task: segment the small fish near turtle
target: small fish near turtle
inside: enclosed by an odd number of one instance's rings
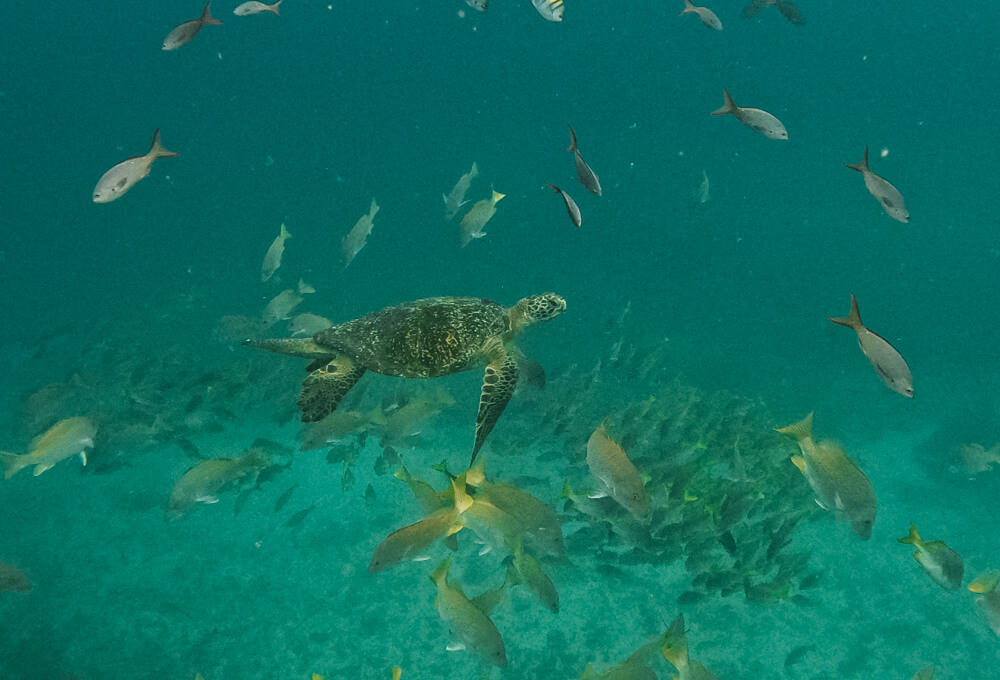
[[[248,339],[243,344],[274,352],[312,360],[298,400],[303,422],[315,422],[334,412],[341,400],[367,371],[403,378],[429,378],[445,376],[485,366],[472,453],[473,461],[513,395],[519,376],[519,352],[510,344],[525,327],[557,317],[566,309],[566,300],[553,292],[524,297],[510,309],[488,299],[464,297],[435,297],[395,305],[322,330],[310,338]]]

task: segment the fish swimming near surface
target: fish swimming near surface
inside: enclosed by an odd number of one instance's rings
[[[32,589],[32,583],[23,572],[11,565],[0,562],[0,592],[11,591],[28,591]]]
[[[85,417],[73,417],[59,421],[45,432],[34,439],[29,446],[30,453],[20,455],[0,451],[0,464],[4,468],[4,479],[9,479],[25,467],[34,466],[33,475],[38,476],[62,460],[78,455],[85,466],[87,462],[86,450],[93,447],[98,428],[93,421]]]
[[[855,164],[847,164],[846,167],[861,172],[868,192],[879,201],[888,215],[899,222],[909,223],[909,214],[905,206],[903,196],[892,184],[872,171],[869,166],[869,151],[866,146],[862,161]]]
[[[173,487],[168,502],[168,517],[177,518],[197,503],[213,504],[219,501],[217,494],[224,488],[249,476],[253,476],[270,465],[270,458],[260,449],[255,448],[248,451],[239,457],[218,457],[205,460],[186,471]]]
[[[778,140],[788,140],[788,133],[781,121],[771,114],[761,109],[737,106],[728,91],[724,88],[724,105],[710,114],[715,116],[731,114],[740,122],[768,138]]]
[[[210,2],[207,2],[200,17],[183,23],[171,30],[164,40],[162,47],[164,51],[174,50],[191,41],[205,25],[220,25],[223,23],[210,15]]]
[[[582,218],[579,207],[571,197],[561,189],[550,183],[546,183],[546,185],[553,189],[554,192],[562,197],[567,212],[572,222],[576,227],[580,227],[582,223]]]
[[[244,2],[236,7],[232,12],[238,16],[247,16],[256,14],[269,12],[279,16],[279,6],[283,0],[278,0],[274,3],[269,5],[257,0],[249,0],[248,2]]]
[[[566,150],[573,153],[575,165],[579,182],[589,191],[594,194],[600,196],[602,195],[602,190],[598,175],[592,169],[589,165],[583,158],[579,151],[576,134],[571,125],[569,129],[571,136],[571,144]]]
[[[430,576],[437,588],[435,603],[439,615],[451,632],[460,646],[472,650],[497,667],[503,668],[507,666],[507,660],[504,643],[501,635],[488,615],[464,594],[461,586],[448,584],[448,578],[451,562],[450,556],[438,566]]]
[[[138,182],[148,176],[152,165],[156,159],[177,156],[177,152],[170,151],[163,147],[160,141],[160,130],[156,129],[154,135],[150,150],[145,155],[131,157],[117,164],[104,173],[96,185],[93,194],[93,203],[108,203],[121,197]]]
[[[704,25],[715,30],[720,31],[724,29],[722,23],[716,14],[710,9],[706,7],[694,5],[690,0],[684,0],[684,8],[680,14],[693,14],[697,15]]]
[[[285,241],[291,237],[284,223],[281,223],[279,234],[271,243],[265,255],[262,265],[261,281],[265,282],[269,280],[280,266],[285,246]]]
[[[592,434],[587,443],[587,464],[591,473],[603,486],[606,493],[634,516],[641,519],[649,515],[649,501],[641,475],[620,445],[611,439],[603,422]]]
[[[809,413],[802,421],[776,430],[795,440],[802,455],[792,457],[791,461],[803,474],[815,495],[815,501],[821,508],[834,512],[836,517],[845,519],[862,540],[869,540],[875,519],[877,506],[874,491],[870,481],[853,460],[838,446],[830,441],[815,442],[812,437],[813,414]]]
[[[365,247],[368,238],[373,228],[373,221],[380,208],[373,197],[371,202],[368,214],[360,217],[348,234],[342,240],[342,251],[345,262],[345,269],[349,266],[358,253]]]
[[[473,162],[470,171],[462,175],[456,183],[448,195],[442,195],[445,206],[445,219],[449,221],[453,219],[461,208],[468,202],[465,197],[472,180],[478,176],[479,172],[477,164]]]
[[[541,16],[547,20],[553,22],[560,22],[563,20],[564,10],[563,0],[532,0],[532,3]]]
[[[914,558],[933,581],[946,590],[951,591],[957,590],[961,585],[964,568],[961,556],[942,541],[934,541],[926,542],[922,540],[915,527],[911,523],[908,535],[898,539],[898,542],[912,545],[917,549],[914,554]]]
[[[860,348],[872,365],[876,372],[890,389],[909,398],[914,396],[913,378],[907,363],[895,348],[881,336],[865,327],[861,320],[856,299],[852,293],[850,315],[845,318],[828,318],[831,322],[851,328],[856,331]]]
[[[483,229],[496,213],[496,204],[507,195],[493,190],[490,198],[478,201],[463,218],[460,225],[460,239],[461,247],[465,247],[470,241],[487,236]]]

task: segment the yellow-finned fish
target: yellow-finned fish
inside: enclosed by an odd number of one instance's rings
[[[430,515],[444,507],[446,502],[434,489],[429,483],[412,475],[405,465],[401,465],[393,475],[398,479],[406,483],[408,486],[423,514]]]
[[[223,23],[210,15],[210,2],[207,2],[200,17],[183,23],[171,30],[164,40],[162,47],[164,51],[174,50],[191,41],[205,25],[220,25]]]
[[[825,441],[817,443],[812,438],[813,413],[810,413],[800,422],[781,428],[776,431],[796,440],[802,456],[793,456],[791,460],[804,476],[814,492],[817,504],[824,509],[829,510],[848,521],[857,535],[865,541],[870,537],[876,514],[876,501],[874,491],[870,481],[851,458],[838,445]]]
[[[909,223],[909,213],[905,207],[903,195],[889,182],[872,171],[869,166],[869,150],[866,146],[863,158],[859,163],[846,165],[846,167],[861,173],[866,187],[871,195],[878,200],[887,214],[894,219],[903,223]]]
[[[589,438],[587,446],[587,464],[591,473],[603,486],[606,493],[638,519],[645,518],[650,512],[649,502],[642,477],[620,445],[610,438],[603,422]]]
[[[465,492],[465,479],[460,476],[453,485],[456,506],[464,507],[461,520],[463,526],[471,530],[485,545],[483,552],[493,549],[504,550],[513,553],[516,545],[523,539],[526,529],[514,516],[500,509],[484,498],[478,496],[474,499]]]
[[[170,151],[163,147],[160,141],[160,130],[156,128],[150,149],[145,155],[131,157],[117,164],[105,172],[96,184],[93,194],[93,203],[109,203],[121,197],[138,182],[148,176],[152,165],[156,159],[177,156],[177,152]]]
[[[542,17],[551,22],[560,22],[563,20],[564,12],[563,0],[532,0],[533,5]]]
[[[554,613],[559,613],[559,599],[557,590],[550,578],[545,572],[541,564],[534,556],[524,551],[522,542],[518,542],[513,554],[512,564],[520,582],[528,586],[535,594],[545,607]]]
[[[460,243],[463,248],[473,240],[487,236],[483,229],[496,213],[496,204],[507,195],[493,190],[490,198],[477,201],[460,222]]]
[[[237,6],[232,12],[238,16],[247,16],[255,14],[270,12],[280,17],[279,10],[280,5],[283,0],[278,0],[274,3],[269,5],[257,0],[249,0]]]
[[[1000,636],[1000,587],[1000,570],[990,570],[976,578],[968,587],[969,591],[981,595],[975,599],[977,604],[985,617],[990,628],[996,635]]]
[[[342,252],[345,262],[345,269],[349,266],[358,253],[365,247],[368,238],[374,226],[373,221],[380,208],[374,198],[371,202],[368,214],[362,216],[357,221],[350,231],[342,240]]]
[[[465,197],[472,180],[478,176],[479,172],[477,164],[473,161],[470,171],[462,175],[447,196],[442,195],[445,206],[445,219],[449,221],[453,219],[460,209],[468,202]],[[484,6],[480,11],[486,11]]]
[[[682,15],[691,13],[697,15],[704,25],[715,30],[720,31],[724,29],[721,21],[715,13],[710,9],[706,7],[694,5],[690,0],[684,0],[684,8],[680,14]]]
[[[881,336],[865,327],[861,319],[856,298],[852,293],[849,316],[844,318],[828,318],[831,322],[848,327],[856,332],[860,348],[884,383],[892,390],[907,397],[912,398],[914,394],[913,378],[907,363],[895,348]]]
[[[955,591],[961,586],[964,568],[961,556],[942,541],[934,541],[926,542],[922,540],[915,527],[911,523],[908,535],[898,539],[898,542],[912,545],[917,549],[914,554],[914,558],[933,581],[946,590]]]
[[[788,133],[781,121],[771,114],[761,109],[749,107],[742,107],[735,104],[728,90],[724,89],[724,105],[710,114],[715,116],[731,114],[743,124],[770,139],[783,140],[788,140]]]
[[[589,165],[583,158],[579,150],[575,132],[570,124],[569,129],[571,136],[571,144],[566,150],[573,153],[575,166],[577,172],[578,180],[588,191],[598,196],[602,196],[602,189],[598,175],[592,169]]]
[[[464,526],[459,518],[461,512],[458,503],[456,507],[440,509],[422,520],[392,532],[376,547],[368,567],[368,573],[375,573],[404,561],[421,559],[429,547],[438,540],[457,532]]]
[[[292,237],[283,222],[280,227],[279,235],[273,241],[270,245],[265,255],[262,265],[261,281],[265,282],[271,278],[275,272],[280,267],[285,245],[285,241]]]
[[[676,618],[664,635],[661,650],[662,656],[677,669],[678,675],[676,676],[678,680],[716,680],[716,676],[705,668],[701,663],[689,658],[687,637],[684,628],[683,613]]]
[[[402,668],[398,666],[394,666],[391,670],[391,676],[392,680],[400,680],[402,672]]]
[[[255,476],[261,470],[270,465],[270,459],[263,450],[255,448],[246,452],[240,457],[218,457],[202,461],[185,472],[172,489],[168,503],[168,516],[178,517],[197,503],[213,504],[219,501],[217,495],[223,488],[248,476]]]
[[[94,438],[97,432],[97,425],[87,417],[71,417],[58,422],[31,442],[29,453],[21,455],[0,451],[0,463],[3,467],[5,479],[9,479],[24,467],[34,466],[33,476],[38,476],[62,460],[78,455],[85,466],[87,462],[86,449],[94,447]]]
[[[453,586],[448,583],[448,577],[451,561],[449,556],[438,566],[430,576],[437,588],[435,604],[440,617],[461,645],[472,650],[496,666],[503,668],[507,666],[507,660],[504,643],[500,633],[489,616],[466,597],[460,585]]]

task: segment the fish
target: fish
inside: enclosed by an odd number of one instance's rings
[[[13,566],[0,561],[0,592],[17,591],[28,591],[32,589],[33,585],[26,575],[20,570]]]
[[[196,19],[184,22],[171,30],[164,40],[162,50],[168,51],[177,49],[192,40],[205,25],[221,25],[222,22],[212,17],[210,13],[210,2],[207,2],[200,17]]]
[[[459,513],[456,508],[451,507],[441,509],[418,521],[394,531],[381,541],[374,551],[368,567],[368,573],[375,573],[405,561],[417,560],[425,556],[426,552],[435,542],[459,531],[463,526],[458,517]]]
[[[268,328],[279,321],[288,319],[292,311],[302,303],[304,294],[314,293],[315,289],[300,280],[297,289],[285,289],[269,301],[262,314],[262,320]]]
[[[963,469],[970,474],[977,474],[983,472],[990,471],[994,463],[1000,463],[1000,442],[987,450],[983,445],[976,443],[961,446],[960,453]]]
[[[788,140],[788,133],[781,121],[771,114],[761,109],[736,106],[727,89],[724,89],[724,105],[710,114],[715,116],[731,114],[740,122],[768,138],[778,140]]]
[[[866,328],[862,323],[856,299],[852,293],[850,315],[844,318],[828,318],[831,322],[848,327],[856,331],[860,348],[884,383],[892,390],[911,399],[914,395],[913,378],[907,363],[896,349],[884,338]]]
[[[557,614],[559,610],[559,600],[558,593],[551,579],[545,572],[540,562],[533,556],[523,550],[523,545],[519,542],[514,550],[512,564],[520,582],[528,586],[535,594],[543,605],[552,612]]]
[[[577,138],[571,125],[569,128],[571,139],[571,144],[566,150],[573,153],[575,165],[579,182],[590,192],[598,196],[602,196],[602,190],[598,176],[591,168],[583,158],[578,148]]]
[[[296,512],[289,517],[283,525],[287,528],[296,529],[302,525],[307,517],[312,513],[316,506],[315,501],[311,505]]]
[[[483,229],[496,213],[496,204],[507,195],[493,190],[490,198],[477,201],[460,222],[460,239],[461,247],[465,247],[470,241],[487,236]]]
[[[963,573],[963,562],[961,556],[942,541],[934,541],[926,542],[922,540],[915,527],[911,523],[908,535],[898,539],[898,542],[913,545],[917,549],[914,554],[914,558],[933,581],[946,590],[951,591],[957,590],[961,585]]]
[[[704,25],[715,30],[720,31],[724,29],[722,23],[716,14],[710,9],[706,7],[694,5],[690,0],[684,0],[685,7],[680,14],[682,15],[692,13],[697,15]]]
[[[288,503],[294,491],[299,485],[295,483],[282,493],[276,501],[274,507],[274,512],[277,513]]]
[[[380,445],[384,446],[402,446],[422,431],[423,425],[426,421],[441,412],[443,408],[453,405],[455,401],[451,395],[443,391],[435,391],[418,396],[395,410],[384,419],[381,429]]]
[[[402,669],[398,666],[394,666],[391,670],[391,680],[400,680],[402,673]]]
[[[547,20],[553,22],[560,22],[563,20],[564,12],[563,0],[532,0],[532,3],[541,16]]]
[[[374,218],[380,208],[373,197],[371,202],[368,214],[359,218],[348,234],[342,240],[342,251],[345,262],[345,269],[349,266],[358,253],[365,247],[368,237],[372,231]]]
[[[339,439],[352,435],[360,435],[378,426],[386,425],[386,420],[380,408],[376,407],[367,412],[338,410],[328,415],[321,420],[304,426],[300,434],[301,442],[300,450],[305,451],[319,449]]]
[[[178,156],[177,152],[170,151],[163,147],[160,140],[160,130],[156,128],[150,149],[145,155],[131,157],[117,164],[105,172],[96,184],[93,193],[93,203],[109,203],[121,197],[137,183],[148,176],[153,163],[156,159]]]
[[[241,457],[218,457],[204,460],[186,471],[173,487],[168,502],[168,517],[175,518],[184,513],[197,503],[216,504],[219,500],[217,494],[225,487],[257,473],[270,465],[270,459],[262,450],[254,448],[246,452]]]
[[[432,486],[425,481],[414,476],[410,472],[405,466],[401,464],[394,474],[396,478],[406,483],[408,486],[423,514],[428,515],[435,513],[444,506],[444,502]]]
[[[245,16],[262,13],[269,12],[279,16],[279,6],[283,0],[278,0],[274,3],[269,5],[257,0],[250,0],[237,6],[232,12],[238,16]]]
[[[750,0],[750,2],[745,6],[741,12],[741,18],[751,18],[757,15],[765,8],[776,4],[776,0]]]
[[[989,626],[996,635],[1000,637],[1000,590],[998,586],[1000,582],[1000,571],[992,570],[983,573],[969,584],[968,590],[981,596],[976,599],[977,604],[986,619]]]
[[[871,195],[878,200],[887,214],[894,219],[903,223],[909,223],[909,213],[905,207],[903,195],[888,181],[871,171],[869,164],[869,150],[866,146],[863,158],[859,163],[846,165],[846,167],[862,173],[865,185]]]
[[[477,653],[486,660],[498,667],[504,668],[508,665],[504,643],[500,633],[489,616],[466,597],[460,585],[452,586],[447,582],[452,559],[448,557],[434,570],[430,577],[437,587],[437,594],[435,604],[440,617],[461,645]]]
[[[453,219],[461,208],[468,202],[464,197],[468,190],[472,180],[478,176],[479,172],[477,164],[473,161],[470,171],[462,175],[447,196],[442,193],[442,197],[445,205],[445,219],[449,221]],[[486,11],[484,8],[479,11]]]
[[[650,509],[649,502],[642,477],[620,445],[609,437],[605,424],[602,423],[592,434],[587,443],[587,464],[591,473],[603,486],[606,493],[634,516],[641,519],[649,515]]]
[[[489,0],[466,0],[466,4],[474,9],[478,11],[485,12],[488,8],[488,4]]]
[[[813,413],[809,413],[803,420],[776,430],[796,441],[802,456],[792,456],[791,460],[804,476],[815,495],[816,502],[821,508],[834,512],[836,517],[845,519],[862,540],[869,540],[875,519],[877,506],[873,488],[868,478],[838,445],[828,442],[815,442],[812,438]]]
[[[300,337],[304,336],[309,337],[332,326],[333,322],[326,318],[312,313],[303,313],[295,316],[290,320],[290,332],[293,337]]]
[[[778,8],[780,12],[788,21],[794,25],[803,26],[807,22],[795,3],[785,0],[776,0],[775,4]]]
[[[919,671],[913,676],[912,680],[933,680],[935,671],[935,667],[933,665],[923,669]]]
[[[262,265],[261,281],[265,282],[269,280],[280,266],[285,246],[285,241],[292,237],[283,222],[280,226],[279,234],[273,241],[266,252]]]
[[[716,676],[708,670],[700,663],[690,658],[688,640],[684,628],[684,621],[683,614],[680,614],[672,623],[664,635],[661,651],[663,657],[675,667],[678,673],[677,680],[716,680]]]
[[[93,448],[98,426],[87,417],[72,417],[59,421],[42,434],[34,438],[29,446],[29,453],[21,455],[8,452],[0,452],[0,464],[4,468],[4,479],[9,479],[25,467],[34,466],[33,475],[37,477],[61,461],[79,455],[84,466],[87,462],[86,449]]]
[[[703,205],[709,201],[711,197],[710,194],[710,184],[709,179],[705,170],[703,170],[703,178],[698,188],[695,193],[695,200],[701,205]]]
[[[553,189],[554,192],[562,197],[568,214],[572,222],[576,227],[580,227],[582,223],[582,218],[579,207],[571,197],[561,189],[550,183],[546,183],[546,185]]]

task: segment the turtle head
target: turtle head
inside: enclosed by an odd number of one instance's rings
[[[510,310],[511,332],[516,333],[528,325],[548,321],[565,311],[567,304],[564,298],[554,293],[544,293],[523,298]]]

